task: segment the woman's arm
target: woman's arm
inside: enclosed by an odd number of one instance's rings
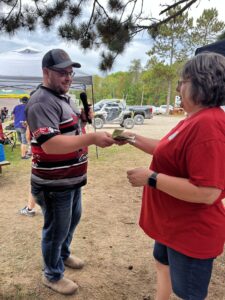
[[[157,177],[157,189],[166,193],[178,199],[189,202],[200,203],[204,203],[209,205],[214,203],[214,202],[219,196],[221,192],[222,191],[218,189],[213,187],[207,187],[197,186],[189,182],[189,180],[184,178],[179,178],[159,173]]]
[[[135,136],[134,142],[129,142],[130,144],[143,151],[149,154],[153,154],[154,151],[159,142],[159,140],[155,139],[148,138],[138,135],[135,134],[134,136]]]
[[[155,139],[147,138],[140,135],[135,134],[131,132],[125,132],[120,136],[130,137],[133,139],[130,141],[125,141],[123,140],[115,139],[115,143],[120,146],[128,143],[145,152],[149,154],[153,154],[154,151],[159,142],[159,140]]]
[[[213,187],[205,187],[197,186],[191,183],[188,179],[170,176],[160,173],[157,176],[157,183],[156,187],[157,189],[170,195],[171,196],[183,201],[195,203],[213,204],[215,200],[220,196],[221,190]],[[147,168],[138,168],[131,170],[127,171],[127,176],[130,183],[135,187],[147,185],[148,183],[148,179],[153,172]]]

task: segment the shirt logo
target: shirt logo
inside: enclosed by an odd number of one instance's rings
[[[45,128],[40,128],[36,130],[33,134],[34,137],[37,138],[42,135],[46,135],[52,133],[54,133],[54,129],[50,127],[43,127]]]
[[[179,131],[177,131],[175,132],[168,137],[168,140],[172,140],[173,139],[178,135]]]
[[[88,154],[82,154],[79,158],[79,162],[82,162],[87,161],[88,157]]]

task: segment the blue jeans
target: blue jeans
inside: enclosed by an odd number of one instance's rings
[[[42,232],[42,252],[44,263],[44,273],[47,279],[51,281],[58,281],[63,277],[64,269],[64,261],[70,256],[70,246],[75,228],[79,222],[81,215],[81,189],[68,190],[57,192],[46,191],[32,186],[32,193],[36,201],[41,207],[44,218],[44,224]]]
[[[154,258],[161,263],[165,265],[169,265],[171,281],[172,285],[173,292],[182,299],[187,300],[203,300],[207,297],[208,287],[210,281],[213,265],[214,258],[204,259],[198,259],[187,256],[172,249],[162,244],[155,242],[153,254]]]

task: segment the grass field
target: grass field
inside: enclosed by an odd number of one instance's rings
[[[81,222],[77,228],[71,247],[72,253],[84,258],[85,264],[84,270],[76,271],[66,268],[65,276],[77,282],[79,286],[79,292],[72,296],[65,296],[59,295],[43,286],[41,282],[42,270],[41,241],[41,232],[43,224],[43,217],[38,207],[36,207],[37,215],[32,218],[19,215],[18,212],[26,203],[29,189],[31,160],[20,160],[19,144],[12,152],[9,146],[5,147],[6,157],[12,164],[3,168],[3,172],[0,177],[0,300],[121,300],[154,300],[156,280],[152,255],[153,240],[146,236],[138,225],[142,193],[142,188],[132,188],[126,179],[126,171],[135,167],[148,166],[151,159],[149,155],[143,153],[129,145],[121,147],[115,146],[105,149],[98,148],[98,159],[96,155],[96,147],[90,146],[89,151],[88,184],[83,188],[83,210]],[[225,300],[225,253],[215,261],[213,274],[209,290],[208,300]],[[136,127],[132,130],[143,135],[160,138],[180,120],[176,118],[168,117],[157,117],[140,127]],[[111,126],[103,129],[111,132],[115,127]],[[178,299],[173,295],[170,300]]]

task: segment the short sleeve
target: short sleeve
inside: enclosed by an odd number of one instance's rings
[[[222,141],[211,140],[204,142],[200,143],[193,146],[188,150],[186,160],[187,158],[187,163],[190,182],[198,186],[216,187],[223,190],[225,183],[225,161],[224,157],[225,149],[225,143]]]
[[[60,118],[60,114],[56,107],[52,106],[51,107],[42,103],[36,103],[29,107],[29,108],[27,112],[27,119],[31,133],[37,141],[37,142],[41,144],[47,141],[47,140],[60,133],[59,128]]]

